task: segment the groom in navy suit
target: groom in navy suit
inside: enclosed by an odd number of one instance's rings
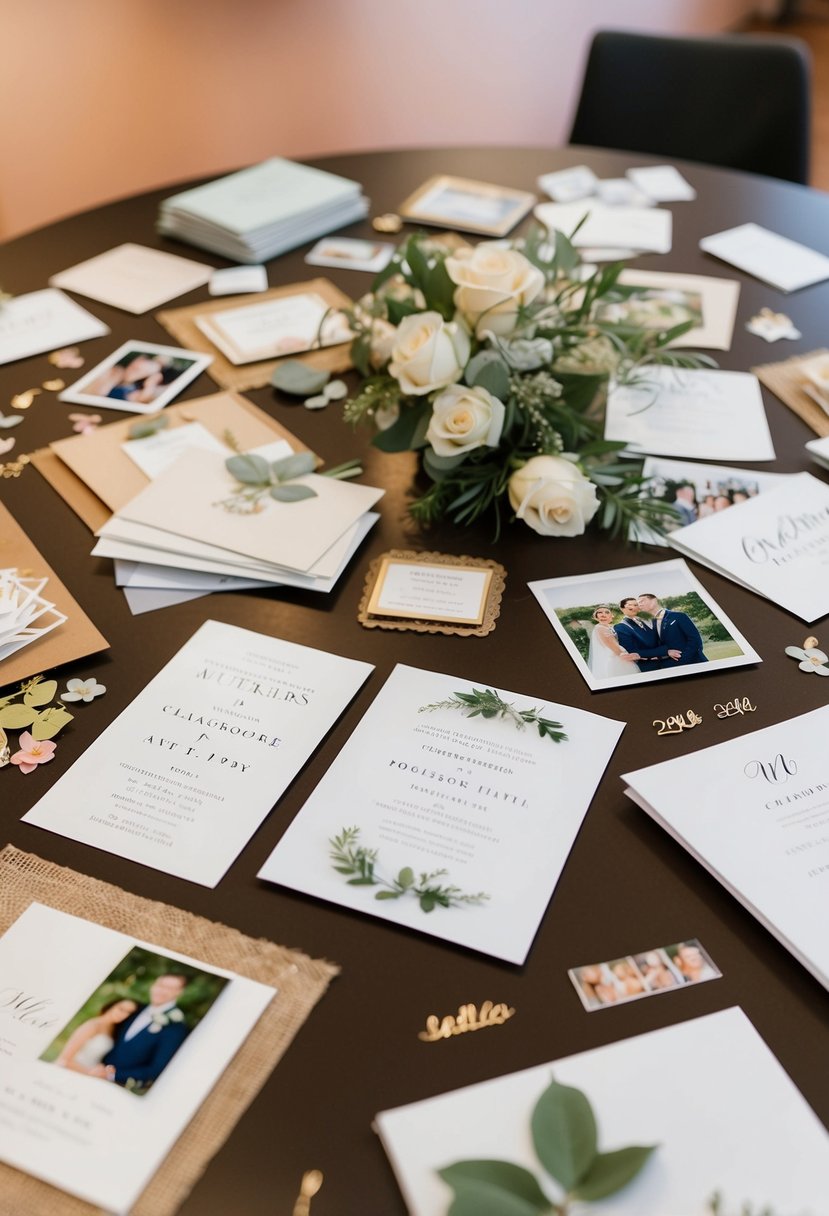
[[[647,593],[638,596],[638,607],[653,618],[653,625],[660,647],[670,647],[667,653],[679,651],[679,656],[676,660],[678,665],[689,665],[709,661],[703,651],[703,641],[698,629],[687,614],[665,609],[655,595]]]
[[[638,615],[640,608],[639,602],[636,597],[629,597],[620,601],[620,608],[625,619],[613,627],[619,643],[626,652],[640,656],[635,664],[641,672],[655,671],[667,666],[680,659],[681,652],[668,644],[659,640],[652,625],[648,622],[641,620]]]
[[[187,977],[178,973],[157,976],[149,990],[149,1004],[143,1006],[121,1024],[114,1045],[92,1073],[124,1087],[130,1080],[143,1089],[152,1084],[170,1061],[188,1034],[188,1028],[182,1012],[176,1004],[188,982]]]

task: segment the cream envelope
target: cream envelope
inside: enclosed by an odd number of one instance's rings
[[[52,276],[49,281],[52,286],[68,290],[134,314],[141,314],[207,283],[213,272],[212,267],[141,245],[126,243]]]
[[[265,498],[262,511],[243,514],[225,509],[222,504],[240,490],[236,479],[227,471],[224,460],[214,454],[198,450],[185,452],[175,466],[147,486],[145,490],[118,512],[120,518],[154,527],[163,531],[306,573],[344,532],[378,501],[385,491],[311,474],[297,480],[317,492],[315,497],[288,504]]]

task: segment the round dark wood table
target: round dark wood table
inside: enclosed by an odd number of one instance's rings
[[[62,739],[55,761],[35,776],[2,773],[2,842],[145,895],[340,964],[342,971],[180,1210],[188,1216],[290,1216],[304,1170],[322,1169],[325,1182],[312,1204],[312,1216],[393,1215],[406,1210],[372,1123],[375,1112],[739,1004],[823,1121],[829,1124],[827,992],[716,880],[624,795],[619,774],[766,726],[826,704],[829,682],[805,677],[783,651],[813,632],[829,645],[825,622],[811,626],[708,569],[692,568],[764,659],[761,665],[595,694],[588,690],[527,588],[528,580],[664,561],[673,551],[631,548],[595,532],[573,540],[542,539],[520,524],[507,527],[496,544],[488,523],[466,530],[445,524],[419,534],[404,513],[417,471],[413,455],[385,456],[342,422],[338,407],[309,412],[267,387],[247,395],[332,464],[358,454],[365,459],[365,483],[386,487],[379,521],[330,596],[280,589],[216,595],[133,617],[113,581],[110,562],[90,557],[91,533],[33,467],[0,484],[2,500],[109,640],[110,651],[62,669],[61,677],[93,673],[109,690]],[[397,661],[624,719],[626,728],[584,822],[524,967],[513,966],[257,881],[257,872],[344,744]],[[372,663],[375,672],[214,890],[197,886],[19,822],[20,818],[205,620],[211,618]],[[698,193],[696,202],[674,204],[673,250],[632,265],[739,279],[741,292],[732,349],[716,356],[721,367],[740,370],[826,345],[829,282],[787,296],[700,253],[700,238],[751,220],[829,254],[829,195],[769,179],[686,164],[679,166]],[[368,561],[394,546],[493,557],[507,568],[506,590],[496,630],[485,639],[365,630],[356,619]],[[312,163],[361,182],[376,214],[392,210],[431,174],[447,173],[534,191],[538,174],[584,162],[602,177],[618,176],[649,158],[587,149],[478,148],[400,151],[330,157]],[[155,234],[158,203],[176,190],[171,187],[100,207],[10,241],[0,251],[0,285],[15,295],[45,287],[50,275],[127,240],[223,266],[223,260]],[[689,938],[700,938],[724,977],[678,994],[593,1014],[583,1011],[566,973],[570,967]],[[505,1002],[517,1011],[506,1025],[432,1044],[417,1039],[427,1017],[485,1001]],[[820,473],[803,449],[813,432],[765,389],[764,398],[777,456],[775,471]],[[81,299],[113,332],[83,345],[87,369],[128,338],[172,341],[150,313],[139,317]],[[69,405],[41,398],[15,433],[21,453],[70,434]],[[325,274],[353,298],[369,289],[370,275],[305,267],[306,245],[268,264],[272,287]],[[745,321],[766,305],[788,313],[804,337],[770,347],[745,331]],[[0,367],[0,408],[8,412],[10,396],[54,374],[44,355]],[[652,722],[689,704],[707,716],[703,729],[658,739]],[[748,695],[757,713],[718,722],[711,707]],[[205,396],[215,387],[204,373],[183,397]],[[374,236],[368,220],[342,231],[350,237]],[[170,306],[208,299],[205,287]]]

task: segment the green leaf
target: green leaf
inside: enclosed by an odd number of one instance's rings
[[[348,885],[377,885],[377,880],[372,877],[360,877],[349,880]]]
[[[454,313],[454,295],[456,286],[450,277],[445,265],[445,259],[440,258],[429,271],[426,277],[424,288],[424,293],[428,306],[433,308],[441,314],[445,320],[451,320]]]
[[[429,272],[429,266],[426,258],[419,246],[417,236],[412,236],[407,243],[405,253],[405,260],[409,267],[414,284],[419,287],[426,294]]]
[[[52,707],[41,712],[37,717],[30,731],[34,739],[39,741],[51,739],[72,720],[74,716],[61,707]]]
[[[402,404],[398,420],[389,428],[376,434],[371,443],[380,450],[389,453],[393,453],[412,450],[421,420],[427,418],[431,411],[431,404],[425,400],[421,400],[414,404]]]
[[[33,723],[38,716],[37,709],[19,704],[5,706],[0,712],[0,727],[11,729],[22,729]]]
[[[139,439],[149,437],[166,428],[169,424],[169,417],[166,415],[162,415],[150,421],[142,421],[134,423],[128,430],[128,435],[129,439]]]
[[[57,688],[57,680],[39,682],[32,687],[24,694],[23,701],[24,705],[29,706],[42,706],[47,704],[54,698]]]
[[[271,464],[271,471],[280,482],[293,479],[313,472],[316,461],[312,452],[299,452]]]
[[[420,896],[419,902],[421,909],[424,913],[430,913],[435,909],[436,901],[434,894],[430,892],[426,892]]]
[[[467,365],[465,373],[465,380],[468,385],[483,387],[494,396],[503,401],[509,396],[510,379],[508,366],[500,355],[496,351],[482,350],[472,358]]]
[[[536,1179],[528,1170],[509,1162],[493,1160],[468,1160],[455,1163],[438,1171],[441,1177],[455,1192],[455,1200],[450,1209],[450,1216],[534,1216],[552,1211],[550,1202],[542,1192]]]
[[[398,326],[405,316],[411,315],[419,311],[417,306],[412,300],[406,299],[399,299],[392,297],[388,297],[386,301],[386,307],[388,320],[394,327]]]
[[[244,485],[268,485],[270,481],[270,472],[268,463],[263,457],[252,454],[241,454],[228,458],[225,463],[228,472]]]
[[[276,485],[270,489],[270,496],[279,502],[292,503],[316,497],[318,493],[310,486],[294,483]]]
[[[397,879],[398,884],[405,890],[409,889],[414,883],[415,879],[414,870],[410,867],[405,867],[399,871]]]
[[[571,1192],[572,1198],[592,1202],[614,1194],[632,1181],[641,1170],[657,1146],[632,1146],[615,1151],[597,1154],[590,1168]]]
[[[423,452],[423,467],[426,473],[435,481],[440,481],[463,463],[466,458],[466,453],[460,453],[454,456],[438,456],[430,447]]]
[[[402,893],[400,892],[388,890],[384,890],[375,894],[375,900],[389,900],[398,899]]]
[[[312,396],[320,393],[331,377],[331,373],[313,368],[298,360],[289,359],[281,362],[276,368],[271,379],[272,386],[287,394],[302,397]]]
[[[537,1155],[547,1171],[569,1193],[590,1170],[597,1155],[597,1130],[592,1108],[586,1096],[578,1089],[561,1085],[553,1079],[534,1107],[531,1122],[533,1141]]]

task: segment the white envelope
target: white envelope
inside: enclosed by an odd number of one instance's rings
[[[702,250],[746,272],[784,292],[789,292],[826,280],[829,276],[829,257],[753,223],[747,223],[702,239],[699,246]]]

